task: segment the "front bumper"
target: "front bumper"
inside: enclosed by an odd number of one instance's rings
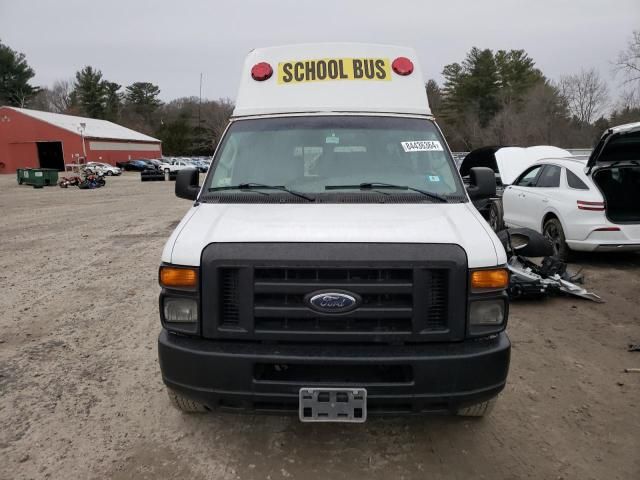
[[[163,329],[158,340],[160,366],[165,384],[208,407],[263,412],[298,412],[298,392],[301,387],[365,387],[368,392],[368,410],[370,415],[452,412],[459,408],[487,400],[497,395],[505,386],[510,358],[510,342],[505,332],[492,337],[452,343],[430,343],[407,345],[274,344],[228,341],[218,341],[174,335]]]

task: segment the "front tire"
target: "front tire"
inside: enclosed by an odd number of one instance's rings
[[[188,413],[203,413],[208,411],[205,406],[188,398],[174,390],[167,387],[167,391],[171,404],[177,409],[183,412]]]
[[[483,417],[489,415],[493,409],[497,400],[498,399],[494,398],[493,399],[467,407],[462,408],[457,410],[456,415],[460,416],[471,417]]]
[[[498,232],[504,229],[504,215],[502,203],[494,200],[491,204],[489,212],[489,224],[494,232]]]
[[[165,169],[164,172],[165,174],[169,174],[170,173],[170,169]]]
[[[107,176],[111,176],[114,174],[110,171],[107,171],[106,174]]]
[[[543,234],[552,244],[554,252],[554,256],[563,261],[567,261],[570,256],[570,250],[566,242],[566,238],[560,221],[556,218],[551,218],[545,222],[543,229]]]

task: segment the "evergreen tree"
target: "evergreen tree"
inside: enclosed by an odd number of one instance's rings
[[[163,153],[170,155],[183,155],[191,150],[192,144],[192,129],[188,123],[188,119],[186,115],[181,115],[173,121],[162,124],[158,132],[158,138],[162,140]]]
[[[443,70],[445,81],[441,90],[442,96],[442,106],[438,114],[443,123],[444,130],[451,133],[465,149],[476,146],[489,127],[494,128],[494,120],[503,109],[508,109],[509,114],[501,117],[500,122],[514,118],[514,114],[523,109],[528,93],[535,87],[547,81],[524,50],[500,50],[495,53],[488,49],[481,50],[475,47],[468,52],[463,62],[446,65]],[[553,98],[552,92],[547,92],[544,98]],[[541,96],[542,89],[537,96]]]
[[[101,119],[105,117],[107,93],[105,83],[102,79],[102,72],[90,66],[86,66],[75,74],[74,92],[72,96],[72,100],[79,109],[82,114],[92,118],[99,118]]]
[[[38,92],[40,88],[29,85],[29,81],[34,77],[35,73],[33,69],[27,64],[24,54],[16,52],[6,45],[0,42],[0,105],[7,105],[19,107],[25,107],[28,103]]]
[[[493,53],[488,49],[483,50],[473,47],[467,55],[462,64],[454,63],[445,66],[443,72],[445,78],[444,89],[445,95],[443,109],[444,116],[450,118],[459,118],[470,112],[478,116],[482,127],[486,126],[499,110],[500,106],[499,95],[500,89],[498,69]]]
[[[546,79],[539,69],[535,68],[535,62],[528,56],[524,50],[499,50],[495,55],[495,60],[498,72],[498,84],[503,103],[520,102],[523,97],[532,87],[540,82]]]
[[[438,115],[442,102],[442,93],[440,87],[434,79],[429,79],[425,86],[429,105],[431,110],[434,115]]]
[[[103,81],[103,86],[105,90],[105,119],[115,122],[119,120],[123,94],[119,91],[122,86],[114,82]]]
[[[150,121],[153,113],[162,103],[158,98],[160,91],[159,87],[149,82],[136,82],[126,88],[125,97],[127,105],[131,107],[136,113],[142,116],[145,120]]]

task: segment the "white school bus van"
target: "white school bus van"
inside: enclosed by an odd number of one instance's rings
[[[176,195],[194,202],[165,245],[159,274],[161,330],[158,347],[162,376],[174,406],[189,412],[223,409],[238,411],[295,413],[304,422],[364,422],[368,415],[442,413],[483,416],[506,384],[511,346],[505,330],[508,315],[506,255],[499,241],[469,200],[495,194],[495,179],[491,169],[472,169],[471,184],[466,191],[449,149],[429,110],[423,79],[414,49],[393,46],[356,44],[315,44],[256,49],[248,55],[242,71],[236,106],[202,185],[196,170],[181,170],[176,181]]]

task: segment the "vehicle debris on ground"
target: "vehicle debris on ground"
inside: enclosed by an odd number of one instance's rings
[[[604,302],[603,298],[576,284],[583,283],[584,278],[581,272],[571,272],[567,267],[566,263],[553,256],[553,248],[548,239],[539,233],[527,228],[505,229],[497,233],[503,244],[508,258],[507,266],[510,272],[509,294],[511,299],[530,298],[539,298],[554,294],[568,294],[600,303]],[[538,264],[530,260],[525,255],[533,257],[542,257],[542,262]]]

